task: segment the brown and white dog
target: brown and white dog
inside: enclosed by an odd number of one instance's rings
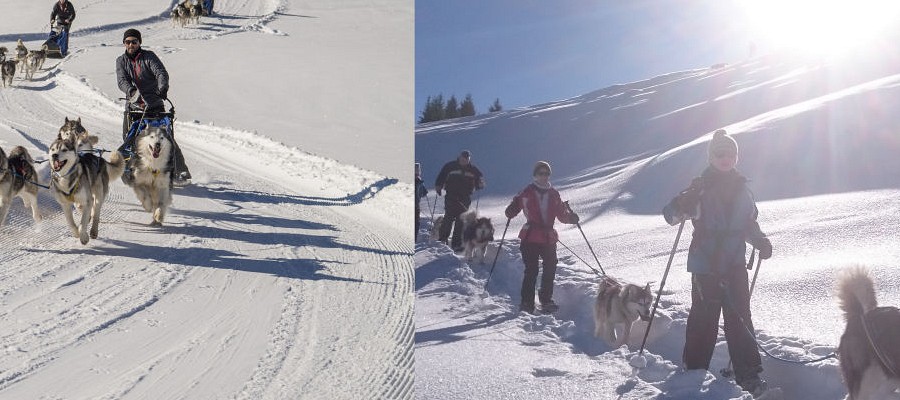
[[[83,126],[80,118],[71,120],[67,117],[65,117],[64,123],[60,128],[58,134],[57,139],[67,140],[71,140],[75,142],[78,151],[84,153],[92,152],[95,146],[99,141],[98,137],[89,133]]]
[[[878,307],[873,282],[867,269],[856,266],[845,271],[839,279],[838,294],[841,308],[844,312],[847,325],[841,338],[838,350],[842,375],[848,388],[850,400],[900,399],[900,311],[895,307]]]
[[[609,277],[604,277],[600,283],[596,300],[594,305],[595,337],[601,338],[614,347],[619,347],[627,342],[633,325],[638,319],[649,320],[653,296],[648,282],[644,288],[630,283],[622,284]],[[621,332],[616,328],[622,326]]]

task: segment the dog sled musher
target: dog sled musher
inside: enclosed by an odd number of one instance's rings
[[[189,175],[185,176],[187,171],[184,159],[175,141],[174,134],[175,108],[171,100],[166,99],[170,107],[168,111],[147,110],[142,100],[122,99],[126,101],[126,107],[123,118],[123,143],[117,151],[122,154],[126,162],[125,170],[122,176],[123,183],[132,187],[135,149],[134,147],[140,134],[149,127],[161,128],[166,136],[171,142],[173,147],[168,164],[173,166],[172,185],[177,186],[184,186],[190,183]],[[141,96],[138,92],[136,97]]]

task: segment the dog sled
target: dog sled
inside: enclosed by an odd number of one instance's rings
[[[48,59],[49,58],[63,58],[67,54],[68,42],[68,26],[67,26],[56,21],[51,28],[48,39],[44,43]]]

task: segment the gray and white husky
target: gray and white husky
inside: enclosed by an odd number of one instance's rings
[[[614,347],[619,347],[627,342],[633,325],[638,319],[649,320],[653,296],[648,282],[644,288],[630,283],[622,284],[609,277],[604,277],[600,283],[596,301],[594,305],[595,337],[601,338]],[[621,332],[616,328],[622,326]]]
[[[900,310],[895,307],[878,307],[873,282],[867,270],[861,267],[855,267],[843,272],[839,280],[838,292],[841,308],[845,315],[846,327],[840,341],[838,351],[842,375],[847,386],[850,400],[900,399],[900,335]]]
[[[136,140],[135,153],[130,163],[133,173],[133,178],[131,185],[138,199],[145,210],[152,213],[152,225],[158,226],[162,224],[168,208],[171,204],[172,200],[171,192],[174,164],[173,144],[164,128],[154,127],[149,127],[140,133]]]
[[[108,162],[102,158],[91,154],[80,155],[73,140],[57,139],[50,146],[48,153],[51,164],[51,177],[50,190],[56,200],[60,204],[73,235],[80,238],[81,244],[87,244],[90,238],[97,238],[99,226],[101,208],[109,192],[109,182],[119,178],[124,170],[124,160],[118,152],[113,152]],[[77,205],[82,211],[80,227],[74,223],[73,205]]]
[[[80,116],[78,119],[70,119],[65,117],[64,123],[60,128],[58,134],[57,139],[72,140],[76,143],[76,149],[80,152],[92,152],[95,145],[99,142],[99,138],[95,135],[92,135],[83,127]]]
[[[20,197],[26,206],[30,206],[35,222],[41,222],[41,217],[37,203],[38,187],[35,183],[38,179],[34,166],[34,161],[26,149],[21,146],[15,146],[8,155],[0,147],[0,227],[4,224],[14,196]]]
[[[484,263],[487,244],[494,240],[494,228],[490,219],[485,217],[478,217],[475,210],[470,210],[463,213],[460,217],[463,222],[463,229],[462,238],[464,249],[463,254],[466,260],[470,261],[477,257],[480,263]]]

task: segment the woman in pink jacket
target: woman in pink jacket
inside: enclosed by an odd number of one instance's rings
[[[525,269],[521,292],[520,310],[533,313],[535,309],[534,297],[539,265],[539,259],[543,259],[543,272],[540,290],[538,294],[542,310],[552,312],[559,308],[552,299],[554,281],[557,263],[557,247],[558,235],[553,226],[556,219],[563,223],[576,224],[580,218],[562,202],[559,192],[553,188],[549,181],[551,166],[545,161],[538,161],[533,170],[533,182],[516,195],[505,211],[506,216],[511,219],[523,210],[527,221],[518,236],[521,240],[520,248]]]

